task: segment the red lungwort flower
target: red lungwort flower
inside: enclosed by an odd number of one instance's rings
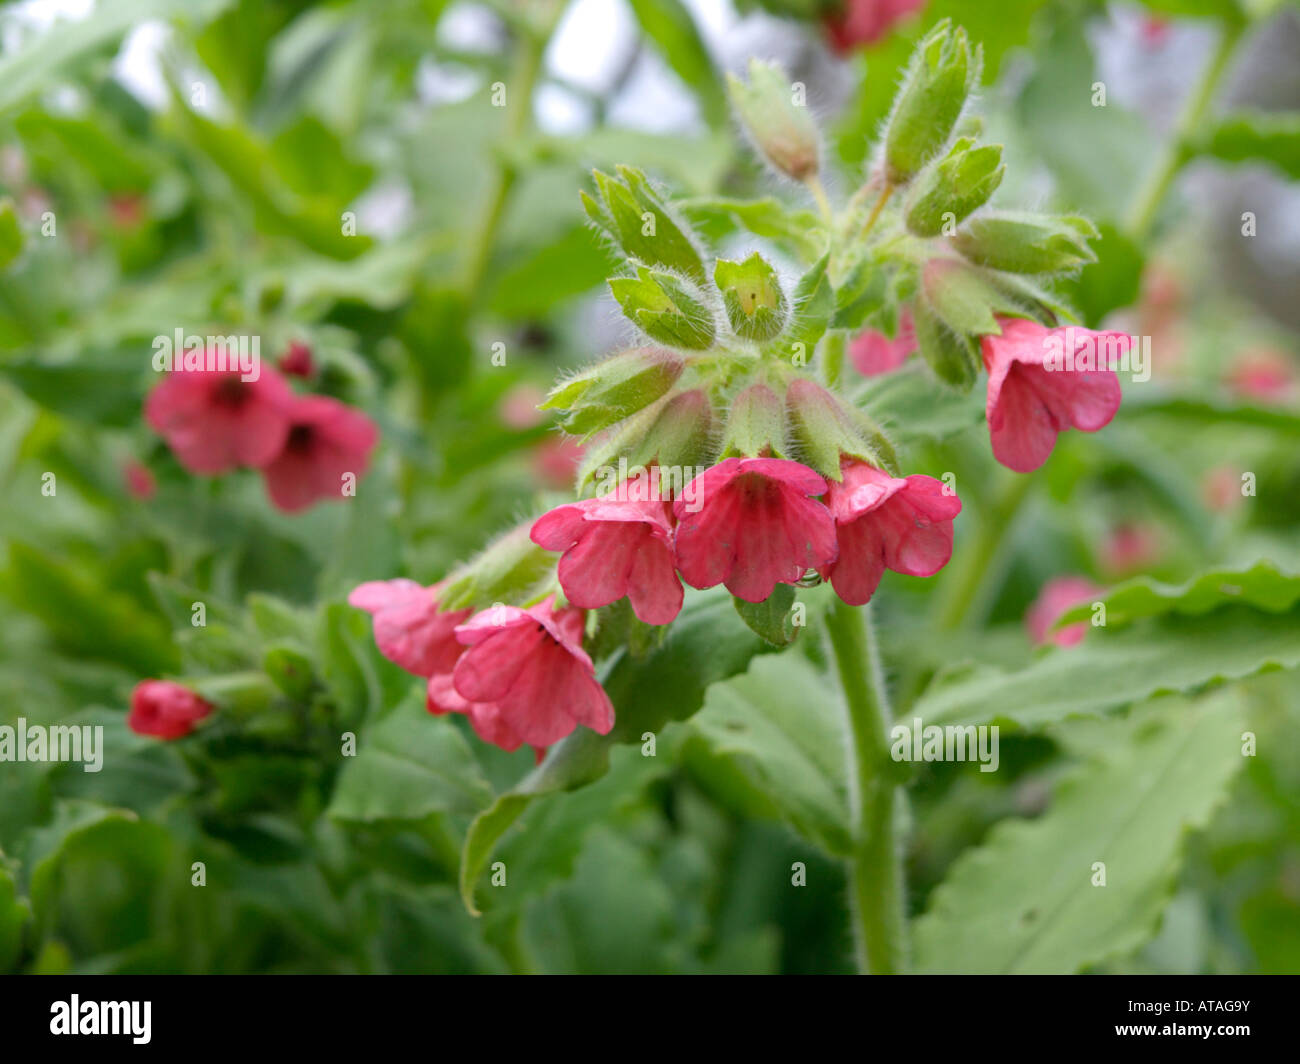
[[[595,677],[593,663],[581,646],[585,613],[570,606],[556,611],[552,596],[533,607],[493,606],[455,628],[458,640],[466,647],[451,674],[432,677],[427,689],[430,712],[465,712],[479,737],[510,751],[525,743],[544,748],[565,737],[580,724],[606,735],[615,724],[612,702]]]
[[[238,370],[173,370],[151,392],[145,402],[145,420],[168,444],[182,465],[192,473],[210,475],[224,473],[241,466],[264,467],[283,449],[290,427],[289,410],[294,398],[283,378],[264,366],[256,380],[242,380]]]
[[[1112,420],[1121,402],[1121,393],[1117,374],[1107,363],[1108,357],[1126,352],[1132,339],[1121,333],[1102,333],[1074,327],[1050,329],[1029,320],[1000,318],[1002,334],[982,337],[982,357],[989,372],[986,411],[994,456],[1000,463],[1017,472],[1029,472],[1043,465],[1053,449],[1059,433],[1073,427],[1086,432],[1098,431]]]
[[[333,398],[313,396],[296,400],[289,412],[290,427],[282,450],[263,470],[269,495],[275,506],[286,512],[299,512],[318,500],[344,497],[345,475],[352,473],[358,480],[367,468],[370,454],[379,439],[375,423],[359,411]]]
[[[569,602],[584,609],[597,609],[627,596],[637,617],[647,624],[668,624],[679,614],[684,595],[674,567],[670,504],[660,498],[654,475],[648,473],[623,483],[612,493],[552,509],[532,524],[531,540],[545,549],[564,552],[558,566],[558,577]]]
[[[149,467],[134,459],[127,462],[123,469],[124,480],[128,493],[133,497],[142,501],[149,501],[155,496],[157,489],[157,481]]]
[[[127,725],[134,733],[170,740],[181,738],[194,730],[198,722],[214,710],[214,706],[189,689],[170,681],[146,680],[137,685],[132,693]]]
[[[947,494],[941,481],[921,474],[898,479],[864,462],[844,460],[842,483],[830,482],[827,503],[835,519],[839,546],[839,559],[821,569],[822,577],[829,579],[838,595],[848,604],[861,605],[870,600],[886,568],[908,575],[932,576],[950,560],[953,541],[953,520],[961,511],[961,502],[955,494]]]
[[[1040,644],[1051,641],[1062,647],[1072,646],[1080,642],[1086,634],[1088,626],[1087,621],[1069,625],[1054,633],[1050,631],[1056,620],[1073,607],[1092,600],[1102,589],[1082,576],[1065,576],[1052,579],[1042,589],[1039,595],[1026,614],[1026,625],[1033,641]]]
[[[678,524],[675,540],[676,564],[684,580],[693,587],[708,588],[723,582],[734,595],[748,602],[762,602],[770,596],[777,583],[796,583],[806,571],[828,565],[836,556],[835,526],[829,510],[814,497],[826,493],[826,479],[796,461],[767,458],[729,458],[696,477],[673,503]]]
[[[286,375],[304,378],[311,378],[315,372],[315,365],[310,346],[304,343],[296,340],[290,343],[278,363],[279,369]]]
[[[843,0],[839,10],[822,18],[832,49],[843,56],[856,47],[873,43],[888,33],[895,23],[923,7],[926,0]]]
[[[412,674],[426,678],[451,671],[462,650],[454,629],[471,615],[471,609],[444,611],[437,600],[438,585],[426,588],[408,578],[362,583],[349,594],[348,604],[371,613],[374,619],[374,638],[379,650],[386,658]]]

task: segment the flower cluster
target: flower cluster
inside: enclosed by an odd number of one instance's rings
[[[151,392],[145,402],[145,420],[166,442],[184,468],[198,475],[220,475],[242,467],[261,471],[271,503],[287,513],[300,512],[320,500],[343,497],[365,472],[379,435],[375,424],[358,410],[332,397],[295,394],[278,371],[264,365],[253,379],[245,379],[238,369],[210,369],[215,357],[196,368],[175,367]],[[300,353],[289,366],[296,374],[304,371]]]
[[[553,596],[527,608],[499,605],[475,613],[472,609],[447,609],[441,601],[442,585],[424,587],[407,579],[363,583],[350,594],[349,603],[372,614],[377,647],[390,661],[427,681],[427,707],[433,713],[465,713],[479,737],[508,751],[530,744],[539,754],[581,724],[605,735],[612,727],[615,711],[596,678],[592,661],[582,647],[585,612],[571,606],[557,607]]]

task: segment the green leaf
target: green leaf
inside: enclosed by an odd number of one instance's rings
[[[62,416],[96,424],[120,427],[136,424],[141,419],[142,379],[149,366],[148,350],[124,348],[82,351],[74,361],[53,362],[41,357],[18,357],[0,364],[0,374],[35,403]]]
[[[690,14],[680,0],[631,0],[631,6],[645,34],[654,42],[673,71],[697,94],[706,122],[715,127],[726,121],[726,101],[713,61]]]
[[[759,789],[767,795],[796,830],[832,854],[847,854],[850,844],[850,819],[841,703],[836,689],[800,656],[788,653],[754,659],[746,673],[709,688],[703,709],[694,717],[691,727],[706,739],[715,753],[734,756]]]
[[[1162,583],[1142,575],[1097,596],[1105,605],[1107,626],[1127,624],[1139,619],[1170,613],[1201,615],[1225,605],[1238,604],[1247,605],[1269,612],[1284,612],[1290,610],[1300,598],[1300,575],[1282,571],[1270,561],[1261,560],[1247,568],[1220,567],[1200,574],[1180,585]],[[1090,604],[1073,608],[1062,615],[1055,626],[1088,619],[1092,612]]]
[[[797,633],[791,615],[796,596],[795,588],[787,584],[778,584],[769,597],[761,603],[751,603],[739,598],[733,599],[737,612],[748,627],[768,643],[777,647],[784,647],[793,642]]]
[[[1300,666],[1300,610],[1271,615],[1236,605],[1197,617],[1173,615],[1139,621],[1117,632],[1093,627],[1081,644],[1071,647],[1051,647],[1021,670],[958,667],[937,677],[910,711],[927,724],[977,724],[998,720],[1034,728],[1075,715],[1094,715],[1141,701],[1161,692],[1194,690],[1215,681],[1241,679],[1271,668],[1291,669]]]
[[[355,757],[345,759],[327,813],[334,818],[348,821],[419,820],[436,811],[475,815],[492,800],[492,792],[466,740],[450,720],[429,714],[422,705],[423,698],[410,698],[360,734]]]
[[[923,972],[989,972],[1005,974],[1072,973],[1102,961],[1131,953],[1154,934],[1159,917],[1173,890],[1185,832],[1206,824],[1244,760],[1241,750],[1242,713],[1236,691],[1193,704],[1170,698],[1105,726],[1111,739],[1082,767],[1062,783],[1047,813],[1034,821],[1010,820],[996,826],[985,843],[958,859],[945,882],[935,890],[929,910],[915,922],[916,967]],[[1095,861],[1105,863],[1105,886],[1094,885]]]
[[[1218,394],[1208,395],[1161,393],[1137,395],[1135,390],[1125,397],[1121,417],[1166,416],[1198,425],[1242,425],[1262,428],[1293,435],[1300,435],[1300,413],[1280,407],[1262,406],[1257,403],[1237,401]]]
[[[572,881],[561,885],[530,905],[525,924],[526,942],[546,972],[560,974],[665,974],[677,970],[673,948],[673,898],[642,849],[605,828],[593,834],[577,865]]]
[[[1300,180],[1300,112],[1255,112],[1234,114],[1212,125],[1194,142],[1192,150],[1228,162],[1269,162],[1292,180]]]

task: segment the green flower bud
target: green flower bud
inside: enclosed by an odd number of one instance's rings
[[[698,289],[685,280],[674,275],[638,267],[635,278],[617,278],[609,281],[609,287],[627,317],[653,339],[672,346],[690,350],[701,350],[712,346],[716,333],[713,316]]]
[[[978,336],[999,331],[994,314],[1016,309],[1014,302],[993,286],[980,270],[959,259],[951,258],[935,258],[926,263],[921,272],[921,291],[930,309],[953,333]]]
[[[702,284],[706,279],[706,271],[694,234],[686,224],[675,216],[652,188],[643,173],[635,168],[620,166],[617,170],[620,181],[599,171],[593,171],[599,200],[584,192],[580,195],[589,218],[614,241],[628,257],[649,265],[677,271]]]
[[[1087,219],[1076,216],[1050,216],[1016,213],[1004,213],[973,218],[951,240],[952,245],[973,263],[1013,273],[1049,273],[1068,272],[1097,260],[1089,245],[1089,240],[1099,238],[1098,230]]]
[[[668,392],[685,368],[682,359],[670,352],[659,348],[637,348],[609,358],[558,384],[538,409],[566,409],[570,414],[561,424],[573,435],[589,436],[643,409]]]
[[[982,63],[982,51],[978,46],[972,51],[964,29],[953,29],[950,20],[945,19],[936,25],[918,44],[893,107],[885,134],[885,177],[891,185],[905,184],[946,144],[956,125],[970,93],[978,82]]]
[[[702,389],[692,389],[662,399],[595,440],[587,449],[579,470],[578,482],[580,489],[603,472],[604,468],[617,466],[622,458],[632,471],[654,464],[666,467],[683,468],[711,464],[716,449],[713,445],[713,410],[708,397]]]
[[[836,481],[842,480],[841,459],[847,457],[862,460],[880,468],[892,469],[896,467],[896,457],[884,435],[865,415],[810,379],[798,378],[790,383],[786,395],[790,435],[801,461],[824,476]]]
[[[438,605],[446,612],[467,607],[484,608],[498,602],[526,601],[531,593],[543,579],[553,575],[555,557],[532,542],[529,533],[533,522],[529,521],[500,536],[477,556],[451,573],[442,584]]]
[[[961,392],[969,392],[980,370],[980,361],[975,344],[968,336],[955,333],[948,329],[922,299],[914,303],[913,314],[918,349],[928,365],[940,381]]]
[[[775,271],[759,254],[755,253],[741,263],[718,259],[713,277],[723,297],[724,307],[733,332],[743,339],[759,342],[770,340],[781,332],[787,319],[787,301]]]
[[[744,389],[733,400],[724,432],[722,458],[735,457],[786,457],[784,434],[783,404],[774,391],[765,384],[759,383]]]
[[[910,232],[920,237],[934,237],[944,233],[952,236],[957,224],[986,202],[999,185],[1006,170],[1001,162],[1002,148],[999,144],[975,148],[971,139],[963,138],[956,142],[945,157],[925,170],[909,196],[904,211],[905,222]]]
[[[796,90],[783,70],[774,64],[752,59],[749,66],[749,82],[745,83],[733,75],[728,74],[728,86],[732,103],[745,130],[758,153],[779,172],[796,180],[803,181],[818,174],[821,145],[818,129],[806,106],[795,100]]]

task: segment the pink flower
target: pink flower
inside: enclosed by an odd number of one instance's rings
[[[1229,372],[1227,382],[1234,391],[1245,398],[1273,403],[1285,401],[1291,394],[1296,378],[1296,371],[1291,359],[1284,353],[1276,349],[1264,347],[1244,351],[1236,357]]]
[[[306,379],[313,377],[315,370],[315,366],[310,347],[305,343],[295,340],[290,343],[287,349],[278,362],[279,370],[289,376],[294,376]]]
[[[289,413],[290,426],[282,451],[263,469],[269,496],[276,507],[290,513],[301,511],[316,501],[344,497],[345,475],[351,474],[359,479],[367,468],[370,453],[378,441],[378,431],[374,423],[359,411],[333,398],[313,396],[296,400]]]
[[[1202,481],[1202,496],[1206,506],[1215,512],[1225,512],[1239,505],[1244,497],[1242,475],[1237,469],[1229,466],[1219,466],[1207,472]]]
[[[858,372],[865,376],[874,376],[892,371],[900,367],[917,348],[914,324],[910,311],[904,308],[899,317],[896,337],[892,340],[883,333],[875,330],[865,330],[853,339],[849,347],[849,357]]]
[[[128,493],[133,497],[142,501],[149,501],[155,496],[157,488],[156,478],[150,469],[142,463],[136,460],[131,460],[126,463],[123,470],[123,476]]]
[[[437,600],[438,585],[426,588],[408,578],[362,583],[348,595],[348,604],[369,612],[374,618],[374,638],[379,650],[386,658],[412,674],[426,678],[452,670],[462,650],[455,633],[455,627],[471,615],[471,609],[444,611]]]
[[[199,721],[213,711],[214,706],[189,689],[169,681],[147,680],[137,684],[132,694],[127,726],[135,733],[170,740],[178,739],[192,732]]]
[[[451,674],[432,677],[428,686],[429,711],[466,713],[479,737],[510,751],[525,743],[544,748],[565,737],[580,724],[606,735],[613,727],[615,709],[595,676],[593,663],[581,646],[585,614],[571,607],[555,610],[553,596],[528,609],[499,605],[483,611],[455,629],[458,640],[466,647]]]
[[[498,406],[498,413],[503,426],[518,431],[524,431],[537,426],[543,422],[545,415],[539,408],[540,404],[545,401],[545,392],[531,384],[518,384],[509,390],[503,397]]]
[[[531,530],[532,541],[545,549],[564,552],[557,569],[560,583],[571,604],[586,609],[597,609],[627,596],[637,618],[648,624],[669,624],[677,615],[683,602],[683,590],[675,572],[670,505],[659,497],[658,481],[649,472],[624,483],[607,495],[557,507],[535,521]]]
[[[1083,639],[1089,625],[1086,621],[1069,625],[1054,633],[1050,631],[1056,620],[1073,607],[1092,600],[1103,590],[1085,578],[1076,576],[1067,576],[1051,579],[1042,589],[1038,597],[1026,614],[1026,625],[1033,641],[1040,644],[1051,641],[1062,647],[1074,646]]]
[[[842,465],[842,483],[830,482],[826,502],[835,518],[839,549],[838,559],[819,570],[846,603],[864,605],[872,596],[886,568],[908,575],[932,576],[946,565],[952,555],[953,520],[961,511],[961,502],[955,494],[947,494],[941,481],[921,474],[898,479],[868,464],[846,459]]]
[[[1162,542],[1159,527],[1147,522],[1124,522],[1114,527],[1108,534],[1103,542],[1099,559],[1105,575],[1116,576],[1124,575],[1144,568],[1158,559],[1161,553]]]
[[[1120,404],[1121,394],[1117,374],[1107,363],[1108,355],[1126,351],[1132,339],[1121,333],[1101,333],[1074,327],[1048,329],[1033,321],[1001,318],[1002,334],[982,337],[983,360],[989,372],[986,411],[994,456],[1000,463],[1017,472],[1029,472],[1041,466],[1053,450],[1058,433],[1072,427],[1091,433],[1110,423]]]
[[[294,397],[282,377],[264,366],[256,380],[242,381],[239,372],[198,369],[171,371],[151,392],[145,402],[145,421],[165,440],[185,468],[196,474],[216,475],[240,466],[263,467],[283,449],[290,425],[288,412]]]
[[[685,582],[702,589],[722,583],[735,595],[748,602],[762,602],[770,596],[777,583],[797,583],[807,570],[830,564],[836,557],[835,525],[829,510],[815,498],[827,491],[825,478],[798,462],[770,458],[729,458],[696,477],[674,502],[674,513],[678,523],[675,541],[676,564]]]
[[[561,490],[571,489],[584,452],[582,444],[575,437],[552,435],[538,443],[532,453],[532,465],[533,473],[543,486]]]
[[[924,6],[925,0],[843,0],[839,12],[823,17],[823,23],[832,49],[842,55],[850,53],[856,46],[870,44],[887,34],[895,23]]]

